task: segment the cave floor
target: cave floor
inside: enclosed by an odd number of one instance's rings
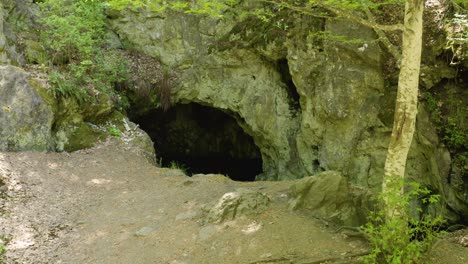
[[[347,257],[367,250],[365,242],[360,239],[333,232],[336,228],[323,221],[307,216],[305,212],[292,212],[287,209],[287,193],[291,182],[234,182],[222,176],[196,176],[189,178],[180,171],[154,167],[129,146],[117,139],[112,139],[93,148],[72,153],[0,153],[0,175],[5,184],[0,197],[0,233],[5,235],[0,241],[6,243],[5,263],[213,263],[350,263],[357,259]],[[254,217],[244,217],[217,224],[204,224],[201,217],[202,207],[219,199],[222,195],[241,187],[260,190],[270,196],[271,202],[266,211]],[[441,240],[431,256],[432,263],[466,263],[468,259],[468,248],[463,248],[453,239]],[[327,262],[331,257],[335,262]]]

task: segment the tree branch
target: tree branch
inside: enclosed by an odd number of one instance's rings
[[[314,1],[312,5],[301,6],[297,6],[286,2],[275,0],[262,0],[262,2],[271,4],[275,5],[279,7],[286,8],[305,14],[314,16],[315,15],[313,11],[314,7],[320,7],[325,9],[329,11],[339,17],[343,17],[349,19],[358,23],[365,26],[385,31],[403,31],[404,28],[402,24],[387,25],[383,25],[375,22],[375,20],[371,21],[367,20],[355,15],[348,11],[344,11],[338,8],[336,8],[330,5],[322,4],[321,1]]]
[[[349,12],[340,10],[340,9],[329,6],[322,5],[320,6],[334,13],[335,15],[349,19],[358,23],[365,26],[370,27],[377,30],[390,31],[403,31],[404,29],[403,24],[385,25],[379,24],[375,22],[375,20],[371,21],[366,19],[361,18],[352,14]],[[368,9],[367,6],[365,9],[369,10]]]
[[[379,29],[375,28],[374,29],[379,38],[379,41],[385,46],[388,51],[397,61],[397,63],[398,67],[399,67],[401,60],[401,51],[396,47],[398,46],[393,45],[383,31]],[[375,19],[368,7],[365,7],[364,10],[368,20],[373,23],[375,22]]]

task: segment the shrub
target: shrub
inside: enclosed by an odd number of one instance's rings
[[[423,258],[425,252],[430,249],[433,244],[441,234],[439,230],[444,221],[440,216],[435,218],[429,215],[424,215],[419,219],[407,217],[410,213],[410,200],[420,197],[423,204],[427,205],[436,203],[441,199],[439,195],[430,194],[430,192],[427,188],[423,188],[417,183],[410,183],[407,189],[410,189],[403,195],[399,194],[404,181],[396,181],[391,183],[391,192],[378,196],[381,201],[386,200],[388,204],[389,208],[397,208],[397,211],[403,210],[407,214],[402,216],[385,217],[385,210],[380,210],[372,213],[369,218],[369,222],[362,228],[367,235],[371,246],[371,253],[363,258],[364,263],[390,263],[394,264],[407,263],[416,263]],[[418,207],[417,211],[423,213],[422,209]]]
[[[41,32],[41,41],[51,57],[53,62],[57,64],[62,64],[80,62],[86,60],[91,60],[102,43],[105,30],[105,17],[103,11],[104,6],[102,1],[96,0],[46,0],[39,4],[43,17],[39,20],[44,28]]]
[[[464,60],[468,58],[468,14],[455,13],[452,18],[448,20],[446,27],[447,35],[447,39],[445,49],[450,50],[452,54],[450,65],[455,65],[459,64]]]
[[[75,84],[67,74],[68,73],[52,72],[49,77],[49,82],[53,88],[48,91],[56,98],[74,98],[78,103],[82,103],[90,97],[88,93],[85,89],[76,88]]]
[[[4,255],[6,251],[6,244],[7,244],[9,239],[4,235],[2,234],[0,234],[0,264],[3,264],[4,259]]]
[[[117,128],[114,126],[109,126],[107,129],[108,133],[112,136],[117,137],[121,137],[121,131]]]
[[[52,87],[51,92],[56,98],[63,97],[75,97],[80,102],[90,99],[90,96],[102,92],[109,94],[119,110],[125,110],[129,101],[114,88],[124,83],[128,76],[128,68],[124,58],[119,51],[106,48],[105,42],[106,28],[104,9],[105,0],[46,0],[40,4],[43,16],[40,20],[42,27],[41,41],[50,57],[52,73],[49,77]]]
[[[169,167],[170,169],[179,170],[185,174],[187,174],[188,168],[185,164],[180,163],[176,161],[171,161],[169,165]]]
[[[463,108],[462,103],[457,103],[456,99],[448,101],[457,108],[461,109],[460,112],[455,113],[450,115],[449,111],[443,109],[443,102],[438,100],[435,96],[428,92],[425,92],[423,95],[429,110],[431,119],[434,123],[436,127],[438,133],[441,138],[443,143],[450,148],[451,152],[455,152],[457,150],[462,150],[468,147],[468,136],[466,130],[463,126],[463,121],[466,116],[466,112]]]

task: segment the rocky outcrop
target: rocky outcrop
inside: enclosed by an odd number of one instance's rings
[[[178,73],[178,84],[173,88],[175,101],[181,103],[194,102],[213,107],[232,115],[247,134],[251,136],[260,150],[263,159],[264,179],[281,179],[301,177],[301,170],[293,173],[288,163],[294,164],[292,155],[296,155],[294,148],[295,143],[291,140],[299,127],[298,115],[291,112],[287,90],[281,80],[281,76],[277,70],[276,62],[268,62],[253,50],[243,49],[228,50],[212,54],[214,35],[217,29],[215,21],[180,15],[173,15],[163,18],[149,14],[140,18],[142,23],[138,24],[133,21],[139,14],[119,17],[111,21],[116,31],[123,39],[124,43],[130,41],[141,50],[154,57],[159,58],[168,67],[175,69]],[[173,30],[173,26],[177,26],[177,30]]]
[[[35,34],[34,30],[31,30],[38,13],[38,7],[34,4],[32,0],[3,0],[0,4],[0,64],[10,64],[18,66],[24,64],[26,61],[22,53],[23,49],[30,50],[31,44],[37,45],[37,42],[31,41],[25,41],[26,36],[30,37]]]
[[[85,104],[80,104],[72,98],[54,98],[50,93],[44,82],[32,77],[29,73],[15,66],[6,65],[0,67],[0,151],[19,151],[26,150],[49,151],[74,151],[90,147],[112,135],[118,137],[125,142],[140,150],[142,155],[148,158],[151,163],[156,164],[154,149],[150,137],[135,124],[131,122],[124,116],[113,109],[112,101],[104,93]]]
[[[186,103],[193,102],[219,109],[233,116],[246,133],[250,135],[260,150],[263,161],[263,172],[257,179],[278,180],[295,179],[329,170],[339,171],[351,183],[376,192],[380,190],[386,153],[392,126],[396,87],[385,83],[383,70],[382,51],[376,41],[377,37],[372,30],[347,21],[337,20],[322,20],[306,17],[287,18],[288,28],[287,32],[265,27],[254,20],[236,22],[172,13],[168,16],[149,12],[109,11],[110,25],[126,45],[160,60],[162,64],[176,72],[178,81],[172,88],[173,103]],[[417,131],[409,156],[407,170],[408,176],[426,184],[437,193],[443,194],[446,201],[432,209],[440,213],[447,204],[450,208],[446,216],[454,220],[465,213],[468,202],[453,194],[453,188],[447,180],[450,166],[450,156],[437,137],[434,126],[427,118],[422,104],[417,124]],[[337,42],[330,39],[317,39],[312,32],[325,29],[333,35],[342,36],[359,42]]]
[[[361,38],[368,42],[358,45],[333,43],[317,44],[316,38],[304,38],[303,33],[318,27],[320,23],[316,21],[297,20],[289,37],[279,41],[267,41],[266,45],[253,43],[250,48],[239,48],[236,41],[245,37],[243,32],[238,32],[235,24],[225,24],[217,25],[217,21],[182,15],[163,16],[127,12],[116,16],[111,23],[116,32],[126,41],[145,53],[158,58],[166,65],[177,70],[179,83],[173,87],[175,102],[194,102],[220,109],[237,117],[238,124],[254,139],[262,154],[264,173],[257,179],[292,179],[314,174],[324,170],[337,170],[353,176],[354,181],[367,187],[378,188],[380,181],[390,128],[379,117],[379,113],[392,110],[382,108],[382,98],[385,93],[384,82],[380,68],[380,50],[373,40],[375,36],[371,30],[354,25],[340,21],[330,21],[326,23],[327,29],[336,34],[348,34],[350,38]],[[227,38],[231,40],[231,48],[217,47]],[[369,175],[376,175],[371,180],[367,179]],[[173,30],[173,25],[177,25],[177,30]]]
[[[326,171],[313,176],[307,177],[297,181],[290,187],[290,209],[309,209],[314,216],[337,223],[348,226],[359,226],[366,223],[366,217],[371,209],[370,197],[368,192],[361,188],[350,186],[346,178],[342,176],[339,172],[333,171]]]
[[[205,208],[206,213],[205,222],[210,223],[219,223],[226,221],[233,220],[242,216],[254,216],[259,214],[266,210],[270,200],[266,194],[249,189],[241,188],[233,192],[225,193],[213,206]]]
[[[29,82],[29,75],[22,69],[12,66],[0,66],[0,151],[37,150],[47,150],[52,144],[51,130],[54,117],[51,107],[47,104]]]

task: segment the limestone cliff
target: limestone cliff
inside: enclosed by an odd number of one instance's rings
[[[300,178],[328,170],[336,170],[344,174],[350,183],[374,190],[380,189],[387,146],[391,130],[396,87],[386,84],[383,71],[382,51],[376,41],[377,37],[372,30],[346,21],[313,19],[309,17],[297,17],[290,21],[288,32],[276,35],[254,21],[218,20],[174,13],[167,15],[156,14],[149,12],[111,11],[109,24],[126,45],[160,60],[167,67],[177,72],[177,83],[172,89],[174,103],[186,103],[193,102],[219,109],[234,116],[245,132],[251,136],[260,150],[263,161],[263,173],[256,179],[279,180]],[[457,218],[456,214],[467,215],[468,204],[462,193],[455,194],[447,179],[450,168],[450,154],[440,142],[422,104],[417,124],[418,130],[415,136],[408,162],[407,175],[425,183],[445,197],[445,201],[456,213],[449,216]],[[360,39],[359,43],[346,43],[329,40],[318,41],[310,32],[318,31],[323,29],[349,39]]]
[[[222,20],[178,13],[158,14],[146,11],[120,11],[108,10],[108,22],[113,38],[109,46],[136,51],[152,58],[174,73],[176,79],[171,85],[172,104],[196,103],[219,110],[231,116],[259,149],[263,164],[263,172],[257,176],[257,180],[278,180],[297,179],[331,170],[339,172],[348,182],[364,189],[379,191],[383,174],[383,168],[392,124],[396,87],[385,72],[387,57],[378,44],[377,37],[372,30],[344,20],[327,20],[298,15],[287,17],[279,24],[267,24],[252,18],[238,20],[228,15]],[[0,129],[2,150],[41,149],[73,151],[91,146],[107,135],[106,126],[114,122],[122,131],[137,130],[136,126],[128,129],[127,119],[115,110],[107,96],[102,94],[82,106],[73,100],[49,98],[46,87],[39,86],[20,70],[12,67],[3,67],[1,72],[14,72],[27,81],[26,90],[14,92],[19,86],[11,85],[14,75],[4,75],[0,93],[20,95],[28,92],[38,105],[36,114],[46,118],[32,120],[26,140],[16,140],[18,128]],[[452,220],[468,219],[467,180],[463,173],[453,173],[450,154],[441,141],[426,106],[423,102],[419,110],[416,133],[408,160],[407,173],[409,177],[424,183],[443,197],[442,205],[429,209],[437,213],[443,213]],[[29,1],[2,1],[0,8],[0,61],[5,64],[21,64],[27,62],[41,64],[40,45],[32,40],[14,42],[19,35],[12,32],[11,28],[20,28],[34,20],[31,13],[35,6]],[[455,75],[447,67],[437,68],[440,63],[434,60],[423,72],[422,85],[428,89]],[[0,121],[3,127],[11,127],[11,98],[1,95]],[[317,34],[324,30],[349,41],[337,41],[330,38],[318,38]],[[145,133],[142,140],[148,152],[153,152]],[[5,147],[6,138],[14,138],[9,142],[19,148]],[[145,111],[155,110],[145,105]],[[37,139],[31,141],[31,134]]]

